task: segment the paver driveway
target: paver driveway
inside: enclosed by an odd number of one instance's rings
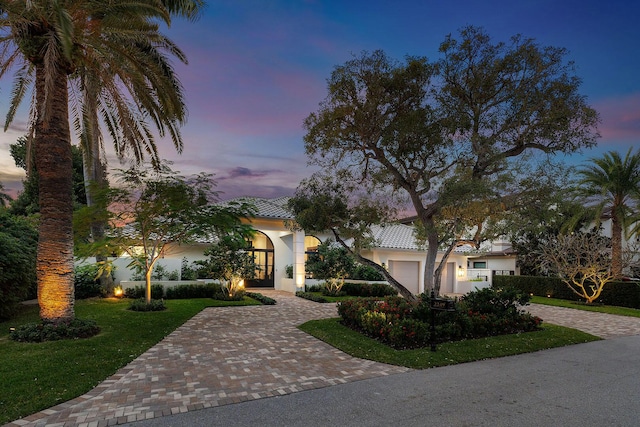
[[[319,304],[296,297],[289,293],[270,290],[259,291],[264,294],[276,299],[278,304],[271,306],[223,307],[205,309],[149,350],[88,393],[70,401],[14,422],[9,425],[107,426],[221,405],[285,394],[358,380],[409,371],[408,369],[351,357],[297,329],[296,326],[310,319],[337,317],[336,304]]]
[[[155,346],[88,393],[73,400],[13,422],[8,426],[107,426],[216,406],[286,394],[369,378],[405,372],[409,369],[354,358],[298,330],[296,326],[308,320],[338,316],[334,304],[319,304],[298,298],[289,293],[270,290],[259,291],[278,300],[275,306],[226,307],[205,309]],[[640,319],[537,305],[531,305],[529,310],[547,322],[581,329],[604,338],[640,334]]]

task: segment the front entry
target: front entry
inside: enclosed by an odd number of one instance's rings
[[[264,233],[256,232],[251,241],[251,246],[250,253],[253,255],[256,266],[255,278],[245,280],[245,287],[274,287],[274,249],[271,240]]]

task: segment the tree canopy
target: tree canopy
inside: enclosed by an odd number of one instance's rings
[[[328,95],[305,121],[305,147],[310,163],[323,167],[322,177],[302,182],[298,195],[342,196],[333,191],[337,180],[347,189],[344,204],[354,208],[361,205],[376,209],[380,201],[398,197],[406,202],[399,207],[416,213],[427,249],[425,267],[426,286],[439,290],[440,272],[448,254],[458,245],[471,243],[475,246],[497,232],[487,218],[494,218],[493,225],[500,225],[500,215],[518,205],[519,196],[536,188],[536,177],[544,174],[549,155],[568,153],[593,145],[597,137],[598,116],[579,92],[580,79],[574,75],[572,63],[565,60],[567,53],[564,49],[540,46],[533,40],[516,35],[508,43],[494,42],[482,28],[466,27],[459,32],[459,39],[449,34],[440,46],[441,59],[434,62],[422,57],[407,57],[401,62],[393,60],[381,51],[366,52],[335,68],[328,80]],[[436,258],[439,250],[445,250],[445,257],[436,271]],[[389,220],[387,202],[379,215]],[[371,194],[386,194],[385,199],[372,200]],[[359,223],[344,221],[343,228]]]
[[[98,253],[105,255],[125,253],[131,257],[132,263],[144,271],[147,288],[146,297],[149,302],[151,298],[151,277],[156,261],[166,254],[172,244],[190,244],[206,238],[219,238],[228,234],[246,236],[253,230],[241,220],[253,215],[254,207],[242,202],[214,204],[218,195],[212,190],[215,184],[210,175],[203,174],[187,177],[181,176],[166,164],[159,167],[135,167],[122,171],[117,185],[99,192],[98,203],[77,212],[75,224],[78,255],[85,257],[94,256]],[[90,224],[97,219],[105,220],[109,225],[109,229],[102,240],[88,238]]]

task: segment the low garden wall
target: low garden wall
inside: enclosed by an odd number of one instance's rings
[[[203,284],[210,283],[215,283],[219,282],[212,279],[199,279],[195,280],[151,280],[152,285],[161,285],[165,289],[183,285]],[[120,281],[120,286],[123,290],[136,288],[136,286],[141,287],[139,286],[145,287],[147,282],[143,281]]]

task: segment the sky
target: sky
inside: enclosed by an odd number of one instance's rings
[[[173,168],[185,175],[202,172],[213,173],[223,200],[241,196],[277,197],[292,195],[300,181],[315,170],[308,166],[304,150],[304,119],[316,110],[327,94],[326,81],[334,68],[364,51],[384,50],[390,57],[401,60],[407,55],[439,59],[438,47],[447,34],[457,35],[458,30],[467,25],[481,26],[497,41],[506,41],[516,33],[534,39],[541,45],[567,48],[567,60],[575,61],[576,73],[582,80],[580,91],[600,114],[598,147],[571,156],[570,161],[577,164],[612,150],[626,153],[629,147],[640,147],[640,2],[629,0],[483,0],[210,0],[202,16],[195,23],[177,19],[165,32],[187,55],[189,65],[174,64],[185,89],[189,117],[183,129],[184,151],[179,155],[169,140],[159,140],[160,157],[173,161]],[[9,145],[26,133],[27,109],[23,108],[8,131],[0,134],[0,183],[15,197],[25,173],[15,166],[9,152]],[[5,117],[8,108],[11,78],[0,81],[0,117]],[[122,167],[114,157],[109,156],[109,167]]]

